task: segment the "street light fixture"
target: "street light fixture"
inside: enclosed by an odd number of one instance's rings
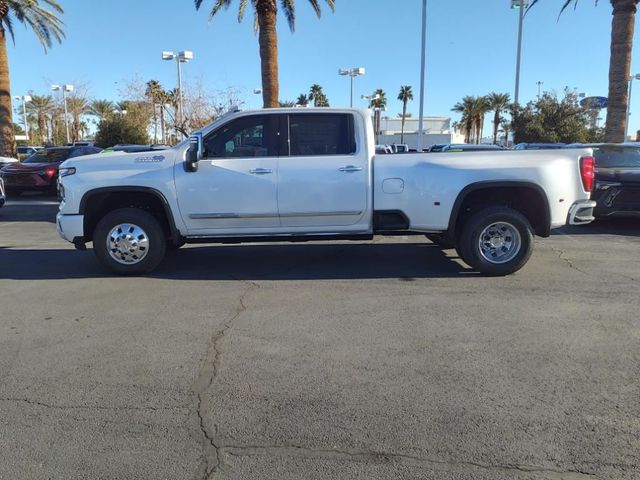
[[[353,68],[339,68],[339,76],[350,76],[350,107],[353,108],[353,82],[355,77],[365,75],[365,67],[357,67]]]
[[[628,129],[630,116],[631,112],[630,113],[630,108],[632,89],[633,80],[640,80],[640,74],[636,74],[631,76],[628,80],[629,83],[628,92],[627,106],[626,119],[625,131],[624,140],[626,143],[628,136]]]
[[[14,99],[16,100],[20,100],[22,101],[23,113],[23,118],[25,134],[25,135],[28,141],[29,139],[29,128],[27,119],[26,104],[27,103],[32,101],[32,97],[28,95],[25,95],[21,96],[15,96]]]
[[[175,60],[177,64],[178,74],[178,95],[179,99],[178,106],[178,111],[176,117],[176,123],[182,127],[184,105],[183,104],[182,72],[181,64],[188,62],[194,58],[193,51],[185,51],[177,52],[177,54],[171,51],[162,51],[162,59],[168,61]]]
[[[57,85],[55,84],[51,86],[52,91],[61,91],[64,107],[64,116],[66,132],[67,143],[71,143],[68,121],[68,112],[67,108],[66,93],[74,92],[74,86],[69,84],[61,85]]]
[[[374,100],[376,100],[380,98],[380,96],[379,94],[371,95],[364,95],[365,94],[361,95],[362,100],[366,100],[370,103],[369,104]]]

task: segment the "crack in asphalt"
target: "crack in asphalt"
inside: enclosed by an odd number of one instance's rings
[[[195,412],[198,418],[199,427],[202,437],[203,459],[198,479],[206,480],[215,472],[225,468],[221,454],[220,441],[216,439],[217,429],[215,433],[210,432],[207,428],[203,413],[207,411],[209,402],[206,392],[220,372],[222,351],[219,345],[233,325],[234,321],[238,319],[247,309],[244,298],[260,286],[257,282],[235,279],[244,282],[249,285],[239,296],[234,314],[210,337],[205,358],[191,388],[195,401]]]
[[[557,254],[557,255],[559,259],[564,261],[568,266],[568,267],[581,273],[585,275],[589,275],[589,273],[574,265],[572,261],[564,256],[567,253],[563,250],[552,247],[551,246],[552,251]]]
[[[80,409],[85,410],[101,410],[124,411],[154,411],[183,410],[188,411],[189,407],[174,406],[176,407],[156,407],[148,406],[144,407],[124,406],[83,405],[62,405],[47,403],[26,398],[5,397],[7,398],[0,398],[0,402],[13,402],[26,403],[30,405],[53,409],[61,409],[76,410]]]
[[[425,466],[425,465],[464,468],[477,470],[478,469],[495,472],[510,473],[516,472],[545,474],[549,480],[592,480],[597,478],[596,474],[576,469],[545,468],[540,466],[515,464],[495,465],[466,461],[444,460],[398,453],[362,450],[324,449],[312,448],[296,445],[247,445],[243,446],[225,445],[220,445],[220,453],[238,457],[245,456],[275,455],[294,456],[313,459],[322,458],[333,460],[339,460],[372,461],[380,463],[399,462],[410,465]]]

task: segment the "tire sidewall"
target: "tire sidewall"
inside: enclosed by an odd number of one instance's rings
[[[102,265],[112,272],[122,275],[135,275],[149,273],[157,267],[164,257],[166,252],[166,239],[162,228],[158,220],[149,213],[137,208],[122,208],[106,214],[97,224],[93,234],[93,248],[96,256]],[[149,240],[149,251],[142,261],[129,265],[120,263],[113,259],[108,251],[107,238],[114,226],[123,223],[131,223],[137,225],[145,231]]]
[[[460,242],[461,256],[466,263],[486,275],[499,276],[511,274],[523,267],[529,259],[532,253],[534,240],[531,226],[527,219],[518,211],[505,207],[492,207],[476,212],[469,220],[465,228]],[[508,262],[501,264],[494,264],[485,259],[481,254],[479,244],[480,233],[489,225],[498,222],[505,222],[514,226],[519,232],[521,239],[520,249],[516,256]]]

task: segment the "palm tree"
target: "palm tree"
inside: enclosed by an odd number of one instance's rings
[[[460,121],[461,130],[465,133],[465,142],[478,144],[481,140],[484,122],[484,118],[486,114],[490,109],[489,103],[486,97],[465,96],[462,101],[455,104],[451,110],[462,114]]]
[[[297,99],[296,101],[296,105],[305,106],[307,106],[309,100],[306,94],[300,94]]]
[[[374,130],[376,139],[376,143],[378,143],[379,133],[380,135],[381,119],[381,111],[386,108],[387,102],[386,93],[381,89],[376,89],[373,94],[370,101],[369,108],[374,109]]]
[[[486,113],[490,111],[490,105],[488,100],[486,96],[477,97],[472,107],[472,112],[474,120],[476,134],[475,143],[477,144],[481,143],[482,135],[484,128],[484,122]]]
[[[308,96],[308,100],[314,100],[314,107],[321,106],[322,101],[326,99],[323,89],[319,84],[313,84],[310,88],[310,92]]]
[[[67,98],[67,109],[72,119],[72,141],[76,141],[81,139],[81,133],[83,133],[82,120],[82,116],[88,113],[91,113],[90,105],[88,101],[85,97],[75,95]]]
[[[151,80],[147,82],[146,87],[145,94],[148,98],[152,105],[153,113],[154,135],[154,143],[158,143],[158,121],[157,114],[155,106],[160,103],[160,97],[164,90],[161,84],[156,80]]]
[[[90,105],[88,113],[97,117],[100,121],[106,118],[109,118],[113,113],[115,106],[113,102],[108,100],[93,100]]]
[[[405,143],[404,142],[404,129],[406,116],[407,102],[413,99],[412,87],[408,85],[404,86],[401,86],[401,88],[397,98],[403,103],[402,119],[401,124],[401,144]]]
[[[626,114],[628,102],[628,91],[630,76],[630,68],[635,21],[636,7],[640,0],[610,0],[613,12],[611,35],[611,50],[609,72],[608,105],[605,132],[605,142],[617,143],[625,141],[626,120]],[[560,14],[572,3],[577,6],[579,0],[564,0]],[[533,0],[529,7],[530,10],[539,0]],[[599,0],[595,0],[596,5]]]
[[[251,3],[255,10],[256,28],[259,34],[263,98],[265,108],[278,108],[279,91],[278,70],[278,44],[276,28],[277,6],[277,0],[251,0]],[[295,31],[295,0],[281,0],[279,2],[291,31]],[[216,0],[208,17],[213,18],[220,9],[229,7],[233,0]],[[239,0],[238,21],[242,21],[244,14],[249,3],[249,0]],[[317,15],[320,18],[321,12],[319,0],[308,0]],[[325,0],[332,12],[335,8],[335,0]],[[196,10],[201,7],[203,0],[195,0]]]
[[[45,49],[52,46],[54,40],[60,42],[64,36],[62,28],[62,23],[56,14],[62,14],[63,10],[55,0],[0,0],[0,156],[15,156],[16,152],[15,139],[13,128],[10,81],[9,76],[9,64],[6,43],[7,39],[6,35],[7,31],[14,40],[13,27],[16,21],[28,25],[33,31]],[[40,3],[46,3],[52,10],[45,9]]]
[[[501,118],[501,114],[507,110],[510,104],[510,98],[509,94],[503,93],[491,92],[487,97],[488,103],[489,101],[490,110],[494,112],[493,127],[493,143],[496,144],[497,142],[498,131],[500,126]]]
[[[55,105],[53,98],[49,95],[41,96],[30,93],[31,101],[26,104],[27,113],[35,117],[38,128],[38,139],[37,143],[44,144],[48,138],[47,131],[47,120],[53,112]]]
[[[170,102],[170,97],[169,92],[163,90],[158,93],[157,100],[160,106],[160,116],[161,136],[161,140],[164,145],[166,142],[166,132],[165,117],[166,107]]]
[[[452,109],[455,112],[461,113],[461,118],[459,122],[461,132],[463,132],[465,136],[465,143],[470,143],[471,137],[474,133],[474,120],[472,112],[476,97],[470,96],[464,96],[461,102],[456,103]]]

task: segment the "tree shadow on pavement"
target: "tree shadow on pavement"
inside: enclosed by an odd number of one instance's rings
[[[175,252],[169,252],[163,262],[149,277],[180,280],[308,280],[341,279],[374,279],[391,278],[409,281],[419,278],[476,277],[478,273],[464,266],[458,259],[454,251],[444,251],[435,245],[426,243],[390,243],[378,244],[344,243],[296,245],[288,244],[228,246],[189,246]],[[82,252],[71,249],[17,249],[0,247],[0,256],[2,263],[0,278],[22,280],[67,279],[106,277],[113,276],[100,267],[91,251]]]

